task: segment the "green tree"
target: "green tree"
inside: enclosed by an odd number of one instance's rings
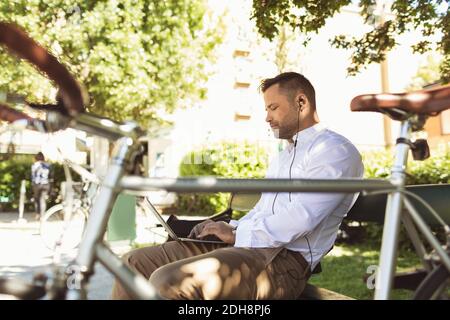
[[[284,24],[280,26],[280,31],[278,35],[275,39],[276,43],[274,55],[275,57],[274,61],[277,68],[280,73],[285,72],[291,70],[298,69],[298,61],[301,61],[301,53],[297,50],[291,50],[296,46],[298,41],[302,41],[301,37],[293,32],[288,25]]]
[[[253,10],[252,17],[256,22],[259,33],[268,39],[272,39],[281,32],[282,26],[286,24],[298,33],[310,36],[322,28],[326,23],[328,19],[339,13],[342,8],[352,3],[358,4],[361,10],[361,14],[365,22],[374,26],[373,30],[365,34],[360,38],[352,38],[342,35],[338,35],[330,41],[334,46],[352,50],[351,64],[348,68],[348,73],[353,76],[363,67],[372,62],[380,62],[384,60],[386,52],[392,50],[397,44],[395,39],[399,35],[411,30],[421,31],[423,38],[418,40],[412,47],[413,51],[421,53],[432,50],[439,51],[444,57],[440,69],[442,80],[446,82],[450,81],[450,8],[445,0],[399,0],[383,1],[390,4],[390,12],[395,18],[378,21],[375,10],[378,0],[361,0],[357,1],[345,0],[253,0]],[[441,37],[435,41],[431,39],[434,34]]]
[[[414,75],[409,84],[406,88],[406,92],[407,91],[421,90],[424,86],[432,84],[437,82],[440,78],[439,68],[441,59],[433,55],[429,54],[426,58],[426,62],[420,64],[416,74]]]
[[[87,89],[91,100],[88,110],[117,120],[134,119],[146,127],[162,123],[160,115],[171,112],[180,107],[186,107],[205,97],[206,92],[205,85],[207,75],[204,71],[205,64],[214,59],[214,49],[220,41],[221,20],[213,17],[204,0],[175,0],[159,1],[143,0],[103,1],[85,0],[76,2],[68,0],[8,0],[0,3],[0,20],[16,23],[63,62]],[[19,62],[0,48],[0,88],[6,90],[28,95],[34,102],[47,101],[55,97],[55,90],[49,81],[24,62]]]

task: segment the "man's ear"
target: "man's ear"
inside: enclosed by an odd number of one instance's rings
[[[296,96],[296,102],[297,108],[301,109],[302,108],[306,105],[307,99],[306,95],[302,93],[301,93]]]

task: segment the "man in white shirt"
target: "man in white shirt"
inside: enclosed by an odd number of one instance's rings
[[[126,255],[124,260],[132,269],[148,278],[163,298],[172,299],[295,299],[301,294],[312,270],[332,247],[341,221],[354,203],[358,194],[334,193],[263,193],[259,201],[249,213],[238,221],[232,219],[229,223],[207,220],[193,228],[190,237],[200,238],[214,234],[226,244],[213,244],[171,241],[160,246],[138,249]],[[360,154],[350,141],[320,124],[316,108],[314,87],[302,74],[288,72],[263,81],[260,88],[263,93],[267,115],[266,120],[278,138],[287,140],[289,144],[270,164],[266,174],[266,178],[294,178],[319,179],[360,178],[364,172]],[[113,292],[113,299],[130,298],[125,290],[116,282]]]

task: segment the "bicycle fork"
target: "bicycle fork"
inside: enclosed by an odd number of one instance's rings
[[[89,279],[93,273],[94,265],[97,259],[124,282],[125,288],[133,287],[133,289],[138,291],[138,298],[154,296],[154,292],[141,284],[146,281],[138,277],[124,266],[121,262],[103,243],[103,237],[106,231],[109,218],[114,204],[120,191],[120,181],[125,172],[129,160],[134,152],[132,139],[128,137],[123,137],[117,141],[108,170],[104,180],[100,187],[99,193],[93,205],[91,213],[89,217],[83,240],[81,241],[79,251],[74,263],[68,267],[67,272],[72,274],[67,281],[68,292],[67,293],[67,299],[87,299],[86,287]]]

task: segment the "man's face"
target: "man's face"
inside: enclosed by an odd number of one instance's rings
[[[269,124],[275,136],[280,139],[291,139],[294,134],[298,131],[298,109],[294,106],[294,101],[290,101],[288,95],[279,89],[279,84],[275,84],[268,88],[264,93],[265,108],[267,113],[266,120]]]

